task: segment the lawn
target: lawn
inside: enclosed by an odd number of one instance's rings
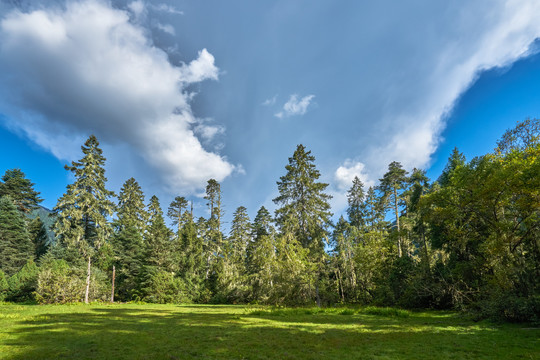
[[[269,359],[495,359],[540,359],[540,330],[527,325],[476,323],[450,312],[411,312],[372,308],[354,309],[276,309],[248,306],[102,304],[88,305],[22,305],[0,304],[0,359]]]

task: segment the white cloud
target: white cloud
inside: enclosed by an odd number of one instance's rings
[[[191,83],[200,82],[207,79],[218,80],[219,69],[214,65],[214,59],[213,55],[209,53],[206,49],[204,49],[198,53],[198,58],[192,61],[187,65],[184,64],[180,69],[181,75],[180,80],[184,82]]]
[[[128,9],[132,12],[136,19],[144,18],[146,14],[146,7],[145,3],[141,0],[137,0],[132,2],[127,5]]]
[[[153,5],[151,5],[152,9],[156,10],[157,11],[163,12],[171,14],[183,15],[183,11],[180,11],[178,10],[174,7],[170,5],[161,3],[163,4]]]
[[[173,26],[169,24],[167,24],[157,23],[156,26],[158,29],[164,32],[173,36],[175,35],[175,30]]]
[[[337,188],[341,190],[347,190],[351,188],[354,178],[357,177],[362,181],[366,189],[376,184],[372,179],[371,180],[365,170],[365,165],[361,162],[348,159],[340,166],[339,166],[335,172],[334,178]]]
[[[271,98],[266,99],[264,102],[262,102],[263,107],[264,106],[271,106],[275,104],[277,99],[277,95],[275,95]]]
[[[283,106],[283,110],[275,114],[276,117],[280,118],[298,115],[304,115],[307,111],[307,109],[315,95],[308,95],[300,99],[297,94],[292,94],[287,102]]]
[[[190,95],[185,92],[184,87],[194,82],[218,78],[218,69],[214,64],[214,57],[205,49],[188,65],[176,67],[169,62],[165,52],[153,46],[144,29],[131,23],[127,12],[111,8],[107,3],[95,0],[68,3],[64,9],[42,9],[26,13],[15,11],[6,14],[0,24],[0,111],[6,115],[9,127],[23,133],[59,158],[72,159],[80,157],[81,141],[93,132],[108,148],[130,148],[133,153],[110,153],[107,157],[142,157],[171,192],[192,191],[202,188],[209,177],[221,181],[232,173],[236,167],[218,154],[204,150],[192,127],[198,126],[197,132],[208,138],[218,133],[220,128],[212,125],[207,129],[193,115],[190,104]],[[131,7],[138,11],[140,2],[133,2]],[[113,169],[118,176],[123,176],[121,169]]]

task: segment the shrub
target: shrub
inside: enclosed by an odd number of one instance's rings
[[[86,268],[71,266],[63,259],[55,259],[51,256],[45,255],[41,263],[41,266],[37,278],[37,288],[35,293],[36,299],[39,303],[44,304],[58,303],[61,304],[83,301],[84,297],[86,282]],[[107,274],[97,268],[93,268],[92,273],[89,292],[89,300],[93,301],[97,300],[106,301],[110,298],[110,289],[109,280]]]
[[[190,302],[190,300],[187,296],[184,282],[181,278],[175,277],[172,273],[161,270],[158,270],[154,267],[149,266],[145,268],[144,281],[142,285],[142,292],[143,296],[142,300],[153,303],[158,303],[162,304],[167,303],[179,303]]]
[[[520,322],[531,322],[536,324],[540,323],[540,295],[534,295],[527,297],[521,297],[511,294],[499,294],[498,296],[494,296],[488,300],[476,303],[474,307],[470,307],[477,318],[488,318],[497,321]]]
[[[85,283],[81,276],[81,272],[69,266],[65,260],[49,259],[43,262],[37,280],[36,299],[39,303],[44,304],[58,303],[62,304],[72,302],[81,301],[84,295]]]
[[[0,301],[4,301],[7,297],[8,296],[9,288],[8,280],[5,274],[1,269],[0,272]]]
[[[34,292],[36,289],[37,284],[38,268],[33,260],[29,260],[21,269],[10,278],[8,282],[9,286],[9,290],[7,300],[17,302],[30,301],[34,300]]]

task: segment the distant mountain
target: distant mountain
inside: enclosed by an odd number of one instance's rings
[[[55,220],[55,217],[52,211],[42,206],[37,206],[39,207],[31,211],[28,215],[29,219],[34,219],[39,216],[42,222],[44,223],[47,230],[48,242],[50,244],[54,244],[56,240],[54,233],[52,230],[52,226]]]

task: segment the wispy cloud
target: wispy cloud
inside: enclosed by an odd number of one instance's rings
[[[162,4],[154,5],[150,5],[153,10],[167,13],[172,14],[182,15],[184,14],[183,11],[178,10],[173,6],[167,4],[161,3]]]
[[[310,104],[315,95],[307,95],[300,99],[297,94],[292,94],[287,102],[283,106],[282,111],[275,114],[276,117],[281,118],[300,115],[304,115],[307,111]]]
[[[81,140],[93,132],[107,147],[130,148],[128,152],[113,151],[107,156],[123,158],[134,155],[145,160],[171,192],[192,191],[202,188],[209,177],[221,181],[232,173],[236,167],[219,154],[205,150],[198,137],[206,141],[223,131],[222,127],[201,123],[193,113],[190,103],[192,97],[184,88],[190,84],[208,79],[217,80],[219,70],[214,63],[214,57],[205,49],[201,50],[197,58],[179,67],[170,63],[165,52],[151,44],[144,29],[132,23],[127,12],[113,8],[104,1],[91,0],[69,3],[63,8],[42,9],[28,12],[14,11],[6,14],[0,23],[0,112],[6,115],[8,126],[21,132],[59,158],[72,159],[80,154],[72,151],[80,146]],[[140,13],[142,1],[131,3],[131,11]]]
[[[263,107],[264,106],[271,106],[275,104],[277,100],[277,95],[275,95],[271,98],[266,99],[264,102],[262,102]]]
[[[168,34],[173,36],[175,35],[175,31],[174,27],[170,24],[163,24],[158,22],[155,26],[160,30]]]

